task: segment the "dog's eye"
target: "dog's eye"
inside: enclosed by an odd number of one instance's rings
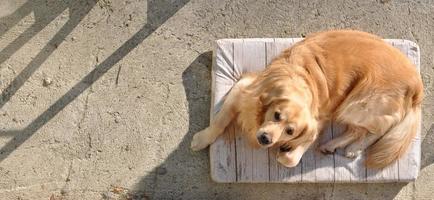
[[[280,121],[281,119],[281,114],[279,112],[275,112],[274,115],[275,122],[276,121]]]
[[[292,135],[294,131],[294,128],[292,127],[287,127],[285,131],[287,133],[285,134]]]

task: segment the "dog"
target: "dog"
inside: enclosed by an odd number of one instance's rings
[[[344,134],[319,146],[319,150],[324,153],[332,153],[338,148],[345,148],[345,157],[355,158],[366,149],[365,165],[369,168],[384,168],[398,159],[405,153],[416,134],[420,118],[421,104],[423,97],[423,85],[419,74],[413,64],[399,50],[384,42],[380,37],[365,32],[350,30],[332,30],[312,34],[285,51],[271,62],[267,68],[260,72],[245,74],[234,86],[225,98],[221,110],[217,113],[210,126],[194,135],[190,147],[196,151],[205,148],[216,140],[230,123],[234,120],[253,146],[266,148],[277,145],[281,148],[277,154],[277,160],[286,167],[295,167],[305,152],[320,136],[323,126],[331,120],[347,126]]]

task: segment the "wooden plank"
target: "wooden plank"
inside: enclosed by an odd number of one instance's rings
[[[224,97],[234,85],[236,81],[234,74],[233,53],[233,49],[234,49],[232,40],[218,40],[216,46],[217,46],[213,56],[212,77],[212,93],[211,98],[212,104],[211,111],[211,117],[213,117],[220,108],[223,102]]]
[[[421,124],[418,124],[416,137],[413,141],[408,151],[399,161],[398,165],[399,169],[398,172],[399,181],[404,181],[406,182],[415,180],[417,176],[420,169],[421,145]],[[400,43],[401,44],[400,49],[403,50],[405,49],[405,54],[415,66],[419,72],[420,70],[420,64],[419,47],[414,43],[410,41],[406,40],[401,40]],[[421,113],[418,114],[421,115]]]
[[[410,148],[406,155],[401,159],[399,161],[399,181],[407,182],[412,181],[413,181],[417,178],[420,168],[420,161],[421,153],[419,149],[421,145],[421,140],[419,139],[414,139],[412,143]]]
[[[317,147],[316,145],[313,149],[315,149],[314,153],[315,159],[315,181],[318,182],[327,182],[334,181],[334,172],[335,174],[334,167],[334,154],[324,154],[320,152],[317,149],[316,151]],[[327,142],[333,139],[333,133],[331,123],[328,123],[325,127],[318,141],[319,145]]]
[[[233,47],[233,43],[230,41],[217,41],[217,47],[213,57],[212,76],[212,88],[211,103],[212,103],[211,110],[211,120],[222,104],[223,97],[225,96],[232,87],[235,82],[231,77],[233,72]],[[236,165],[234,135],[233,128],[228,128],[233,131],[225,133],[230,137],[226,139],[222,136],[217,139],[210,147],[210,160],[211,178],[217,182],[236,182]]]
[[[267,42],[267,65],[270,64],[272,60],[278,56],[285,50],[292,46],[293,43],[294,45],[294,40],[291,38],[276,38],[271,42]]]
[[[350,173],[347,168],[347,165],[349,161],[350,160],[344,157],[343,156],[343,150],[339,149],[337,149],[335,153],[334,159],[335,161],[334,168],[335,166],[334,181],[337,182],[342,182],[349,181],[350,179]],[[345,127],[336,123],[333,123],[332,126],[333,137],[336,138],[342,135],[345,130]]]
[[[236,152],[237,164],[236,162],[237,170],[236,174],[237,178],[237,182],[253,182],[253,151],[250,146],[249,147],[248,141],[243,138],[241,134],[237,134],[236,137]]]
[[[332,130],[329,124],[323,131],[318,141],[312,145],[309,149],[303,156],[301,161],[302,171],[302,182],[333,182],[334,178],[334,154],[325,155],[317,151],[317,147],[318,143],[324,143],[332,139],[333,135]]]
[[[334,156],[335,162],[335,171],[334,182],[362,182],[366,181],[366,168],[364,164],[364,155],[358,157],[354,159],[345,158],[344,153],[345,150],[341,148],[336,150],[335,157]],[[333,133],[333,137],[336,138],[342,135],[345,130],[344,126],[337,123],[333,123],[332,126]]]
[[[399,180],[398,175],[398,162],[394,162],[394,163],[390,165],[385,168],[380,170],[376,169],[367,169],[367,182],[395,182]]]
[[[398,177],[399,181],[406,182],[413,181],[417,178],[420,168],[420,161],[421,153],[420,149],[421,145],[421,139],[417,138],[415,139],[414,139],[407,153],[398,161],[399,163],[399,172]],[[421,126],[418,127],[418,131],[420,134],[420,130]]]
[[[301,176],[302,182],[315,182],[316,178],[315,167],[315,163],[314,146],[311,146],[305,153],[303,156],[299,165],[301,164],[302,172]]]
[[[226,128],[224,135],[226,136],[222,136],[217,139],[210,148],[211,172],[211,177],[214,181],[222,183],[235,182],[236,180],[236,171],[235,142],[234,144],[235,136],[235,130],[233,124]]]
[[[269,150],[269,155],[270,175],[270,182],[301,182],[301,164],[297,165],[297,166],[292,168],[288,168],[279,163],[276,159],[277,152],[278,148],[274,148]]]
[[[268,149],[252,149],[245,137],[238,136],[236,141],[237,171],[237,180],[240,182],[269,182],[269,166]],[[266,50],[265,41],[272,41],[271,39],[265,40],[256,39],[258,40],[250,40],[234,43],[234,68],[235,76],[238,76],[244,73],[263,70],[266,65]]]
[[[297,165],[297,166],[292,168],[288,168],[280,164],[276,159],[277,152],[278,148],[274,149],[270,149],[269,152],[270,182],[301,182],[301,164]],[[273,59],[277,56],[284,50],[290,47],[294,43],[292,38],[287,39],[276,38],[274,41],[266,43],[266,47],[267,51],[266,52],[267,64],[270,64]]]
[[[303,40],[305,38],[293,38],[294,44]]]

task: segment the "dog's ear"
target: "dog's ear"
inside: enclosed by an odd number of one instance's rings
[[[291,141],[292,146],[297,146],[307,142],[312,142],[316,140],[319,134],[318,122],[316,119],[312,118],[311,119],[307,121],[303,128],[301,132],[297,137],[292,140]]]
[[[307,141],[311,142],[316,140],[318,135],[319,135],[318,124],[319,123],[315,120],[311,120],[311,122],[308,122],[305,128],[303,133],[302,133],[307,139]]]
[[[259,99],[261,103],[263,106],[267,106],[271,104],[272,102],[272,98],[273,100],[272,96],[269,95],[269,93],[264,91],[265,92],[263,92],[259,95]]]

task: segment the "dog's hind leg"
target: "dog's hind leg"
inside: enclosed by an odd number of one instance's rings
[[[364,150],[373,144],[378,140],[392,127],[401,120],[404,112],[403,106],[403,98],[398,96],[390,96],[386,95],[379,96],[373,95],[348,104],[342,109],[341,113],[338,117],[339,121],[359,127],[365,131],[361,138],[347,147],[345,151],[345,156],[349,158],[354,158],[361,154],[363,150]]]
[[[320,146],[319,149],[321,152],[326,154],[333,153],[337,148],[341,148],[345,147],[351,143],[355,141],[364,134],[366,134],[367,130],[362,128],[350,125],[348,125],[346,130],[345,133],[340,136],[329,141],[327,143]]]
[[[244,89],[250,84],[251,84],[254,79],[252,76],[248,76],[243,78],[238,82],[234,86],[226,97],[221,109],[216,115],[213,120],[210,124],[210,126],[203,130],[195,134],[191,143],[191,149],[195,151],[201,150],[201,149],[205,148],[216,140],[218,136],[222,134],[227,126],[231,123],[238,113],[237,109],[237,101],[240,101],[241,96]]]

